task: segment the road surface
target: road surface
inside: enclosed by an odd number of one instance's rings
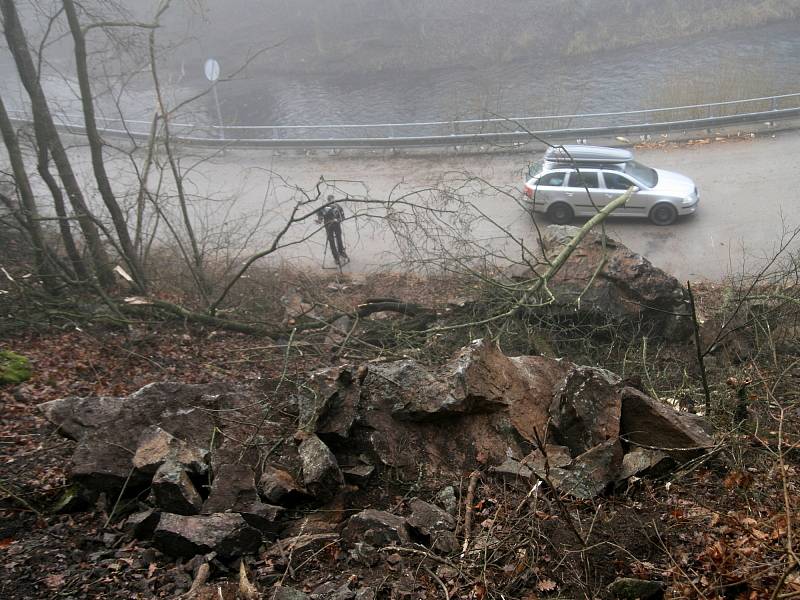
[[[313,192],[320,176],[335,182],[337,198],[345,192],[357,197],[383,200],[437,184],[444,177],[453,185],[463,184],[464,172],[483,179],[486,183],[473,183],[461,189],[482,217],[472,222],[466,236],[475,242],[472,248],[496,249],[518,257],[520,249],[510,240],[512,235],[535,248],[536,232],[530,217],[518,202],[527,155],[518,153],[399,157],[381,155],[349,157],[322,154],[314,156],[275,156],[268,150],[238,148],[215,154],[213,150],[193,149],[183,160],[184,166],[199,158],[203,159],[187,177],[189,192],[217,199],[199,204],[206,229],[225,224],[238,227],[240,241],[253,251],[264,247],[283,223],[299,194],[294,186]],[[608,233],[682,280],[717,279],[758,268],[764,258],[773,255],[784,233],[800,226],[800,185],[794,179],[800,171],[800,133],[789,132],[752,139],[733,139],[702,144],[636,149],[637,158],[648,164],[684,173],[696,181],[702,197],[698,213],[667,227],[657,227],[643,220],[611,219],[607,224]],[[389,230],[385,221],[353,219],[343,225],[351,263],[345,270],[359,272],[379,268],[396,260],[403,245]],[[332,266],[325,250],[325,235],[318,231],[312,238],[280,251],[277,256],[288,263]],[[290,231],[289,239],[298,239],[319,227],[310,218]],[[419,245],[430,244],[430,233],[410,232]],[[344,203],[349,216],[364,211],[365,204]],[[437,241],[456,252],[454,240]],[[321,186],[323,197],[332,188]]]

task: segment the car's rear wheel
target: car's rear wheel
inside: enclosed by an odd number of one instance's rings
[[[661,203],[654,206],[650,211],[649,218],[652,223],[659,226],[665,226],[673,224],[676,220],[678,215],[675,207],[667,203]]]
[[[554,223],[561,225],[570,223],[574,218],[574,210],[567,204],[560,202],[552,205],[548,208],[547,213],[548,219]]]

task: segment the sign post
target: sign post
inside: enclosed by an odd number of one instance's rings
[[[220,66],[217,60],[210,58],[205,61],[204,68],[205,77],[212,83],[212,91],[216,107],[219,126],[219,137],[223,140],[225,139],[225,135],[223,127],[224,125],[222,118],[221,109],[217,89],[217,83],[220,73]]]

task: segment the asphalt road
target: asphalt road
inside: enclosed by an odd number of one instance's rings
[[[294,186],[311,191],[321,176],[336,183],[336,188],[354,196],[385,200],[447,180],[452,185],[463,185],[466,173],[483,179],[461,188],[481,217],[472,220],[463,235],[473,241],[472,248],[518,256],[520,250],[511,238],[511,234],[534,248],[537,234],[530,217],[518,203],[527,155],[518,153],[503,154],[395,157],[381,155],[352,157],[332,156],[273,156],[269,150],[231,148],[224,153],[205,157],[188,178],[193,193],[218,199],[203,205],[201,219],[208,227],[223,223],[238,223],[241,240],[255,232],[246,242],[250,250],[262,247],[281,226],[299,195]],[[607,222],[607,232],[681,280],[718,279],[755,269],[779,247],[783,235],[800,226],[800,185],[794,179],[800,171],[800,133],[791,132],[750,139],[731,139],[701,144],[636,149],[636,155],[642,162],[686,174],[696,180],[701,196],[699,212],[668,227],[657,227],[644,220],[613,218]],[[353,220],[343,225],[351,263],[345,269],[356,273],[378,268],[396,260],[403,243],[391,234],[384,220]],[[291,263],[331,266],[322,231],[281,252],[277,256]],[[298,240],[317,226],[308,221],[290,231],[289,238]],[[419,246],[431,245],[432,232],[411,232]],[[434,243],[457,253],[457,240],[440,236]],[[352,203],[344,206],[350,216],[364,209],[364,205]]]

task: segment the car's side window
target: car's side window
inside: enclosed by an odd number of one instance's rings
[[[568,187],[593,188],[599,188],[598,179],[598,172],[583,172],[585,171],[577,172],[578,171],[570,173],[569,178]]]
[[[538,182],[538,186],[562,186],[566,175],[566,173],[562,172],[555,172],[544,175],[540,178]]]
[[[607,189],[625,190],[634,185],[628,178],[618,173],[603,171],[603,178]]]

